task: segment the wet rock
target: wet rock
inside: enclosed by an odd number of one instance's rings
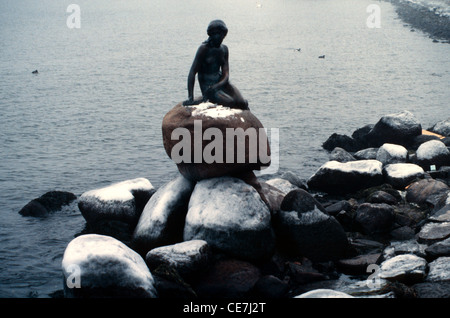
[[[417,296],[417,298],[450,298],[450,282],[438,282],[434,283],[428,282],[423,282],[425,283],[420,283],[413,286],[416,292]]]
[[[422,134],[422,127],[420,123],[412,113],[408,111],[404,111],[399,113],[391,114],[383,116],[374,126],[368,134],[367,137],[369,144],[373,147],[379,147],[386,143],[398,144],[407,147],[411,144],[414,137]]]
[[[392,195],[384,191],[383,191],[379,190],[381,191],[376,191],[369,195],[367,199],[367,202],[370,203],[384,203],[390,205],[394,205],[398,203],[397,199]]]
[[[286,211],[295,211],[300,214],[312,211],[316,208],[322,212],[326,213],[326,211],[322,204],[317,201],[313,196],[306,191],[302,189],[295,189],[286,194],[281,204],[281,210]]]
[[[161,265],[172,267],[184,278],[193,276],[206,269],[211,256],[210,249],[206,241],[198,240],[192,240],[171,245],[163,246],[150,250],[147,254],[145,259],[147,264],[151,270],[156,268]]]
[[[307,186],[304,181],[297,176],[297,175],[290,171],[287,171],[282,174],[280,178],[288,181],[295,186],[302,189],[307,190]]]
[[[442,141],[438,140],[431,140],[420,145],[416,152],[416,163],[421,166],[424,170],[428,171],[431,170],[438,169],[442,166],[446,166],[450,165],[450,152],[447,147]],[[432,165],[434,168],[432,169]]]
[[[243,173],[262,169],[270,165],[270,149],[267,135],[261,122],[248,110],[235,109],[209,103],[185,107],[180,102],[163,117],[162,128],[163,142],[166,153],[175,162],[180,173],[190,180],[197,181],[207,178],[220,177],[226,175]],[[246,132],[250,140],[246,143],[245,136]],[[232,136],[226,137],[231,133],[238,137]],[[232,145],[229,140],[233,140]]]
[[[418,178],[422,178],[425,173],[423,169],[419,166],[411,163],[396,163],[394,164],[390,164],[386,165],[383,169],[383,173],[386,183],[391,184],[395,188],[400,190],[404,190],[411,182]]]
[[[152,270],[155,283],[155,287],[158,293],[158,298],[175,299],[197,299],[197,295],[190,285],[183,279],[175,268],[162,264]]]
[[[345,135],[334,133],[322,144],[323,148],[327,150],[331,151],[337,147],[341,148],[349,152],[354,152],[360,150],[360,146],[358,142],[351,137]]]
[[[438,210],[432,214],[429,218],[431,221],[440,222],[450,222],[450,204],[446,204],[446,205]]]
[[[281,203],[285,195],[285,193],[271,185],[263,181],[259,181],[260,186],[260,190],[258,191],[260,194],[261,198],[264,197],[271,213],[278,213],[276,212],[280,210]]]
[[[450,135],[450,118],[448,118],[444,120],[438,122],[430,128],[430,132],[431,131],[440,135],[449,137]]]
[[[314,209],[307,212],[300,213],[296,211],[285,211],[281,210],[276,216],[274,222],[274,226],[278,241],[281,249],[286,250],[286,253],[294,255],[301,255],[313,261],[322,261],[335,260],[343,257],[348,251],[349,245],[347,237],[340,223],[334,218],[324,213],[316,207]]]
[[[391,281],[396,281],[407,284],[412,284],[422,282],[426,275],[427,264],[426,260],[418,256],[411,254],[402,254],[389,259],[383,262],[380,267],[380,272],[379,274],[380,278],[385,279]]]
[[[406,196],[405,197],[408,202],[420,204],[426,204],[428,199],[436,195],[443,195],[449,192],[450,188],[443,182],[438,180],[430,179],[422,179],[411,184],[408,188],[406,192]]]
[[[289,284],[285,281],[281,280],[277,277],[272,275],[265,275],[260,278],[255,284],[252,293],[253,296],[269,299],[274,299],[285,298],[289,289]]]
[[[121,242],[111,237],[94,234],[80,236],[71,241],[66,248],[62,262],[62,267],[64,278],[64,287],[65,297],[85,298],[112,297],[126,298],[133,297],[153,298],[157,297],[157,292],[154,285],[154,279],[147,266],[141,256]]]
[[[180,175],[164,185],[156,191],[146,205],[133,234],[133,246],[140,254],[144,255],[150,250],[156,247],[173,244],[183,241],[183,235],[184,221],[187,211],[188,203],[195,184],[189,180]]]
[[[354,298],[354,297],[342,292],[337,291],[328,289],[316,289],[318,290],[313,290],[294,297],[295,298]]]
[[[360,149],[367,148],[369,144],[368,137],[369,132],[373,129],[374,125],[375,124],[369,124],[357,129],[352,133],[351,137],[360,145]],[[376,159],[374,158],[370,158],[371,159]],[[368,158],[366,158],[366,159],[370,159]]]
[[[355,158],[358,160],[372,160],[370,159],[376,160],[377,155],[378,151],[379,148],[365,148],[367,149],[363,149],[353,154],[354,158]]]
[[[305,284],[313,282],[328,279],[325,275],[321,273],[317,270],[313,268],[311,262],[306,259],[303,259],[302,262],[287,262],[287,275],[290,279],[290,284]]]
[[[341,200],[326,207],[325,209],[326,213],[332,216],[336,216],[338,214],[342,211],[346,211],[347,212],[351,210],[352,206],[347,200]]]
[[[406,148],[400,145],[385,143],[378,149],[377,153],[376,160],[382,162],[383,166],[390,164],[399,163],[405,163],[407,160],[408,156],[408,152]]]
[[[443,256],[450,256],[450,236],[449,238],[442,240],[444,241],[439,241],[427,247],[425,250],[426,253],[429,258],[434,259]]]
[[[428,222],[430,223],[425,224],[417,235],[418,241],[422,243],[431,244],[445,239],[450,237],[450,222],[446,222],[438,223]]]
[[[394,257],[398,255],[411,254],[424,258],[427,256],[425,250],[427,247],[427,245],[418,243],[415,239],[411,239],[406,241],[392,241],[389,246],[386,247],[383,252],[383,258],[386,260]]]
[[[426,279],[427,282],[450,282],[450,257],[440,257],[433,261],[434,262],[429,263],[429,271],[427,276]]]
[[[390,232],[390,234],[391,238],[395,240],[402,241],[413,239],[415,236],[415,232],[411,227],[407,226],[402,226],[400,227],[395,229]]]
[[[379,264],[381,259],[381,253],[372,253],[368,254],[359,255],[355,257],[347,259],[342,259],[337,262],[337,266],[339,270],[343,273],[351,275],[362,275],[367,273],[367,269],[369,265],[374,264]]]
[[[248,262],[234,259],[224,259],[216,262],[209,271],[208,271],[202,276],[197,284],[195,284],[194,288],[200,298],[237,298],[248,297],[251,293],[255,285],[261,277],[261,272],[257,267]]]
[[[51,191],[46,193],[38,198],[32,200],[23,207],[19,212],[20,215],[26,216],[43,217],[48,216],[52,212],[58,211],[64,206],[69,204],[76,199],[76,195],[72,193],[64,191]]]
[[[356,160],[352,155],[345,150],[339,147],[335,147],[337,148],[334,148],[330,155],[330,161],[347,162]]]
[[[330,161],[321,166],[309,179],[307,182],[309,188],[314,190],[326,192],[332,194],[342,194],[355,192],[359,190],[372,187],[381,184],[383,180],[382,169],[382,163],[376,160],[361,160],[359,161],[355,161],[342,163],[335,161]]]
[[[185,221],[184,234],[184,240],[191,240],[198,239],[207,241],[213,249],[232,256],[246,260],[255,260],[269,258],[274,253],[275,239],[271,224],[271,213],[255,189],[238,178],[223,177],[202,180],[197,183],[191,196]]]
[[[381,204],[363,203],[358,208],[356,212],[355,221],[360,225],[362,229],[365,234],[369,234],[386,233],[390,231],[393,224],[394,218],[394,210],[392,206],[382,203]]]
[[[121,182],[115,183],[105,187],[88,191],[82,194],[78,201],[78,206],[83,216],[88,223],[93,223],[104,220],[112,220],[125,222],[134,226],[137,222],[144,206],[155,191],[153,186],[146,178],[138,178],[136,179],[128,180]]]

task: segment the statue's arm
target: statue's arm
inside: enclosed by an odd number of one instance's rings
[[[193,62],[188,75],[187,86],[188,92],[188,96],[189,100],[193,100],[194,96],[194,93],[195,77],[199,70],[200,66],[200,61],[203,55],[204,50],[203,46],[200,46],[196,54]]]
[[[229,80],[229,54],[228,47],[224,45],[223,44],[224,50],[224,59],[222,67],[222,76],[219,81],[219,82],[215,84],[212,88],[215,90],[220,90],[223,86],[227,84]]]

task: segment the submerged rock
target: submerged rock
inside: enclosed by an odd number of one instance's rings
[[[274,253],[275,239],[271,224],[271,214],[268,208],[254,188],[239,179],[230,177],[221,177],[202,180],[197,183],[191,196],[185,221],[184,234],[184,240],[205,240],[215,250],[245,260],[259,260],[268,258]]]
[[[77,198],[73,193],[62,191],[51,191],[46,193],[38,198],[34,199],[25,205],[19,212],[20,215],[26,216],[43,217],[47,216],[51,213],[61,209],[65,205],[69,204]]]
[[[184,222],[190,197],[195,185],[196,184],[180,175],[157,190],[146,205],[140,217],[133,234],[133,244],[134,248],[144,255],[151,249],[161,246],[177,243],[183,241],[183,234]]]
[[[355,161],[343,163],[335,161],[330,161],[321,166],[309,179],[307,183],[309,188],[315,190],[326,192],[332,194],[348,194],[363,189],[379,185],[383,183],[382,166],[382,162],[375,160],[361,160],[359,161]]]
[[[153,186],[146,178],[138,178],[136,179],[128,180],[110,185],[105,187],[88,191],[81,195],[78,202],[78,206],[83,216],[88,223],[93,223],[104,220],[109,220],[122,221],[126,223],[135,225],[137,222],[144,206],[155,191]]]
[[[141,256],[121,242],[111,237],[94,234],[80,236],[71,241],[66,248],[62,262],[62,269],[64,277],[64,292],[66,297],[97,298],[112,297],[125,298],[132,297],[153,298],[157,297],[157,292],[154,286],[154,279],[147,266]]]

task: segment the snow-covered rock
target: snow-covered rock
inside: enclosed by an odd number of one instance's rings
[[[420,145],[416,152],[416,160],[417,164],[423,167],[426,171],[432,170],[430,166],[435,166],[434,169],[438,169],[442,166],[450,166],[450,152],[442,141],[438,140],[430,140]]]
[[[450,137],[450,118],[445,119],[447,120],[443,120],[436,123],[430,130],[435,133],[440,134],[440,135]]]
[[[180,175],[164,185],[155,192],[146,205],[141,215],[133,234],[133,245],[136,250],[143,254],[156,247],[177,243],[182,241],[183,234],[184,220],[187,210],[189,199],[195,184],[191,181]]]
[[[404,190],[406,186],[408,186],[411,182],[417,178],[423,177],[425,173],[423,169],[419,166],[415,164],[409,163],[394,163],[386,165],[383,169],[383,174],[385,178],[386,183],[391,184],[395,188],[400,190]]]
[[[116,220],[135,225],[141,213],[144,206],[155,191],[153,186],[150,181],[144,178],[137,178],[112,184],[108,186],[88,191],[82,194],[78,201],[78,206],[83,216],[87,222],[96,222],[102,220]]]
[[[230,177],[221,177],[202,180],[197,183],[189,201],[189,209],[185,219],[184,240],[205,240],[214,249],[229,255],[248,260],[254,260],[263,259],[271,256],[274,248],[274,235],[271,225],[271,215],[268,208],[254,188],[239,179]]]
[[[111,237],[102,235],[92,234],[80,236],[72,240],[68,245],[65,250],[62,262],[62,269],[64,277],[64,292],[66,297],[122,297],[138,297],[153,298],[157,297],[157,292],[154,286],[154,279],[145,262],[141,256],[121,242]]]
[[[408,153],[407,149],[404,147],[400,145],[385,143],[378,149],[377,153],[376,160],[380,161],[384,165],[395,163],[403,163],[407,161]]]
[[[351,193],[363,189],[379,185],[383,182],[382,167],[382,163],[377,160],[361,160],[342,163],[335,161],[329,161],[323,165],[311,176],[307,182],[309,188],[312,189],[335,194],[344,193]]]

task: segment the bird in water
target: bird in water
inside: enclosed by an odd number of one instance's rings
[[[38,70],[34,70],[33,72],[32,70],[32,74],[38,74]]]
[[[326,55],[322,55],[320,56],[319,57],[319,58],[323,58],[324,60],[325,56]]]

